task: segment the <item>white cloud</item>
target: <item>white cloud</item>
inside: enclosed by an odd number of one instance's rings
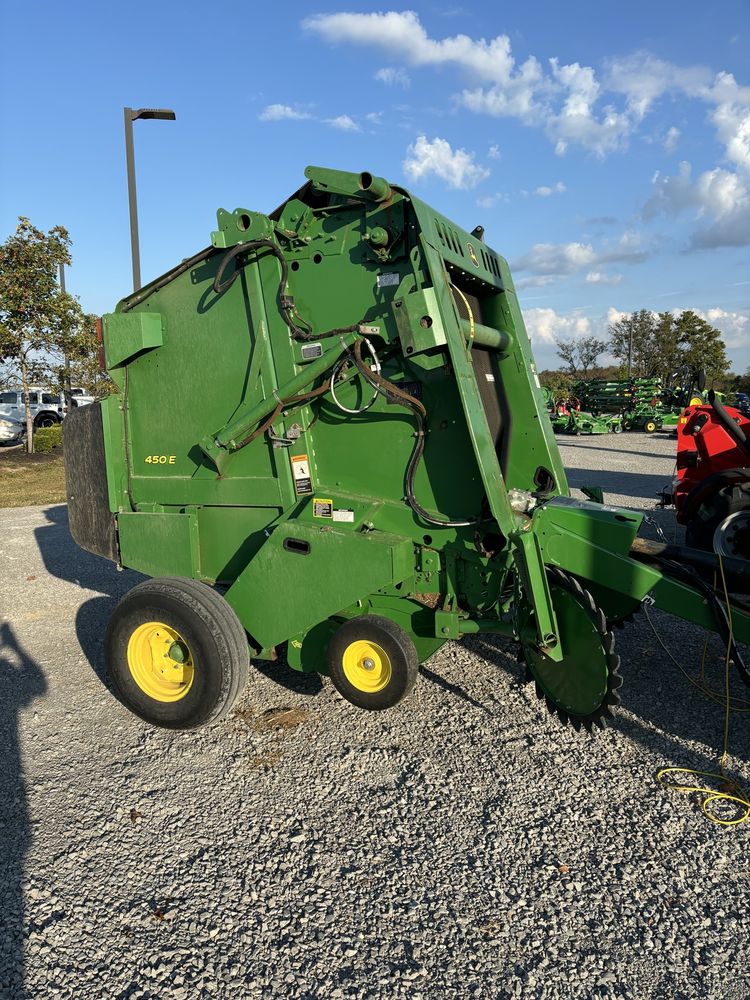
[[[515,271],[529,271],[536,275],[549,275],[560,276],[570,274],[590,266],[596,262],[597,255],[591,245],[578,242],[572,242],[563,244],[535,244],[526,254],[514,261],[511,269]]]
[[[500,148],[498,144],[491,144],[487,154],[489,158],[498,160],[501,159],[501,153]]]
[[[325,119],[325,123],[334,128],[344,131],[360,131],[360,126],[348,115],[340,115],[333,118]]]
[[[629,107],[642,119],[655,101],[669,91],[682,92],[692,97],[699,97],[711,83],[712,75],[711,70],[703,66],[681,67],[660,59],[645,51],[639,51],[625,57],[609,61],[605,75],[607,89],[625,96]]]
[[[491,209],[500,202],[505,202],[509,201],[508,195],[502,192],[495,192],[495,193],[478,197],[476,203],[480,208]]]
[[[677,127],[672,126],[668,130],[664,137],[663,136],[662,144],[666,152],[670,153],[673,152],[677,145],[681,132]]]
[[[744,180],[736,173],[719,168],[705,171],[694,181],[690,163],[682,162],[677,175],[667,176],[656,173],[653,179],[654,192],[643,208],[644,218],[651,219],[659,214],[676,215],[688,209],[694,210],[695,218],[706,222],[691,234],[689,244],[691,249],[703,249],[724,246],[744,246],[750,244],[750,192]]]
[[[674,176],[665,176],[657,172],[653,179],[654,193],[644,207],[644,216],[649,219],[660,213],[677,214],[688,208],[696,208],[699,217],[707,214],[717,220],[735,212],[747,203],[748,191],[744,183],[736,173],[718,168],[704,172],[693,182],[691,164],[684,161],[679,166],[679,173]]]
[[[710,92],[710,97],[716,104],[712,119],[720,139],[725,143],[727,158],[743,171],[750,173],[750,87],[739,87],[731,73],[718,73]]]
[[[594,284],[615,285],[620,284],[623,279],[623,275],[619,273],[608,274],[600,271],[591,271],[586,274],[585,280],[587,283]]]
[[[370,112],[364,115],[365,119],[368,123],[377,125],[382,124],[383,112]]]
[[[549,197],[556,193],[563,193],[567,190],[565,185],[562,181],[558,181],[555,185],[551,186],[543,185],[537,188],[534,193],[540,197]]]
[[[264,121],[297,120],[309,119],[312,117],[309,113],[302,111],[295,107],[288,105],[277,103],[266,106],[259,116],[259,120]]]
[[[524,310],[523,314],[526,327],[533,345],[554,345],[555,340],[560,337],[574,337],[587,336],[592,333],[592,321],[582,313],[574,312],[568,315],[559,314],[553,308],[532,308]]]
[[[356,44],[380,49],[391,59],[413,67],[454,67],[472,82],[456,96],[460,104],[474,112],[517,119],[525,125],[544,129],[559,156],[575,143],[601,157],[625,147],[655,103],[666,94],[680,94],[705,103],[729,162],[750,173],[750,88],[739,86],[731,73],[716,73],[704,66],[679,66],[642,51],[606,62],[599,77],[593,68],[575,63],[563,64],[554,56],[544,63],[531,54],[521,64],[515,60],[507,34],[488,39],[459,34],[438,39],[429,36],[415,11],[317,14],[302,21],[303,28],[333,43]],[[662,140],[667,153],[673,150],[680,132],[672,126]],[[387,67],[384,82],[397,82],[398,68]]]
[[[639,248],[640,241],[637,233],[628,230],[616,241],[607,241],[597,250],[591,243],[573,242],[558,244],[536,244],[521,257],[512,262],[511,271],[520,273],[527,272],[529,276],[516,281],[517,288],[546,285],[571,275],[586,271],[588,283],[617,284],[622,280],[622,275],[608,274],[604,268],[611,263],[637,264],[647,259],[648,252]]]
[[[410,77],[403,69],[391,67],[385,67],[376,71],[373,78],[389,86],[399,86],[407,90],[411,83]]]
[[[731,312],[719,307],[713,307],[703,311],[695,309],[696,313],[722,332],[725,342],[729,348],[750,348],[750,311],[741,312]]]
[[[471,189],[489,176],[490,171],[474,162],[474,153],[459,149],[454,151],[446,140],[438,137],[431,141],[423,135],[419,135],[415,143],[407,148],[407,156],[403,163],[404,172],[411,181],[418,181],[432,174],[445,181],[448,187],[455,189]]]
[[[430,38],[422,25],[416,12],[412,11],[392,12],[318,14],[303,20],[302,27],[316,33],[328,41],[370,45],[381,48],[394,58],[400,58],[409,64],[417,66],[454,64],[481,81],[507,84],[513,75],[515,63],[510,51],[510,40],[506,35],[500,35],[488,41],[481,39],[475,40],[464,34],[446,38],[438,41]],[[534,76],[538,70],[538,63],[532,57],[519,71]],[[523,69],[528,66],[537,68]]]

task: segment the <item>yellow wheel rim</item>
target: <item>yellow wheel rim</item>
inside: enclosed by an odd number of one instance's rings
[[[166,703],[179,701],[186,696],[193,683],[195,670],[191,652],[186,642],[175,629],[161,622],[149,621],[137,627],[130,636],[127,649],[127,660],[132,677],[140,689],[151,698]]]
[[[700,406],[704,405],[704,400],[700,397],[695,396],[690,399],[689,406]]]
[[[363,692],[374,694],[384,689],[390,681],[392,676],[392,668],[390,659],[382,647],[368,640],[358,640],[351,643],[344,651],[342,658],[342,666],[345,677],[354,687]]]

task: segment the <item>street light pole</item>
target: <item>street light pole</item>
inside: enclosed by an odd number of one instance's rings
[[[136,186],[134,159],[133,133],[132,126],[133,121],[140,119],[175,120],[175,112],[169,109],[134,109],[126,107],[124,111],[125,141],[130,223],[133,281],[134,291],[138,291],[141,286]]]
[[[64,347],[63,358],[64,364],[63,387],[63,398],[68,408],[70,408],[72,399],[70,369],[70,360],[68,354],[68,346],[66,342]],[[65,264],[59,263],[59,288],[62,293],[66,295],[65,270]]]

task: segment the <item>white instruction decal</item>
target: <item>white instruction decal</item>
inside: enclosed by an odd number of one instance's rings
[[[307,494],[312,493],[312,487],[308,457],[305,453],[305,455],[291,456],[292,469],[295,488],[297,495]]]

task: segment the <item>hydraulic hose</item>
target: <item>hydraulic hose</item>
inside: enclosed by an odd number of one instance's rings
[[[295,340],[307,341],[324,339],[358,331],[362,321],[350,326],[335,328],[322,333],[315,333],[310,326],[299,314],[294,303],[294,298],[286,293],[288,266],[284,255],[277,245],[270,239],[261,239],[238,244],[230,249],[221,260],[213,284],[213,290],[218,295],[225,293],[235,282],[240,272],[237,268],[226,281],[222,282],[223,275],[230,263],[243,254],[267,249],[279,260],[281,267],[281,277],[277,291],[280,307],[281,316]],[[299,327],[294,319],[295,314],[306,328]]]
[[[415,436],[415,444],[405,473],[405,489],[407,501],[412,510],[427,523],[443,527],[463,527],[472,526],[478,523],[478,518],[456,520],[452,519],[439,519],[432,516],[417,500],[414,493],[414,481],[416,472],[424,452],[426,431],[425,424],[427,414],[424,406],[420,400],[400,389],[391,382],[371,370],[364,362],[362,355],[362,339],[354,343],[354,357],[356,365],[365,380],[374,388],[392,402],[408,408],[414,415],[417,425]]]

